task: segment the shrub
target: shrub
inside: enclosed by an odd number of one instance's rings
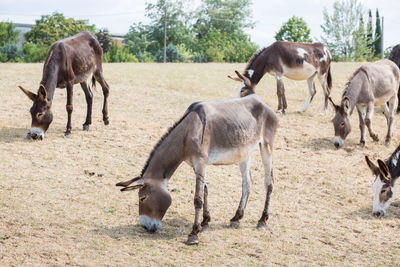
[[[110,47],[107,53],[104,54],[103,59],[104,62],[138,62],[138,60],[134,55],[130,54],[127,48],[125,47],[120,47],[117,43],[113,42]]]
[[[38,45],[31,42],[27,42],[23,44],[22,49],[24,56],[23,55],[24,62],[41,62],[45,59],[49,49],[50,48],[44,45]]]

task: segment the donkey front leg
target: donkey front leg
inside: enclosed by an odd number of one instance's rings
[[[366,107],[364,106],[357,105],[357,109],[359,117],[359,124],[361,136],[360,141],[360,146],[364,147],[365,145],[366,130],[365,127],[365,115]]]
[[[366,112],[365,123],[367,127],[371,138],[375,141],[379,141],[378,135],[374,133],[372,129],[372,125],[371,124],[374,111],[374,106],[372,102],[371,102],[367,104]]]
[[[258,222],[257,227],[258,229],[267,227],[266,226],[266,220],[267,222],[269,216],[268,212],[270,197],[272,192],[273,186],[273,182],[272,161],[272,150],[269,144],[267,143],[263,143],[261,144],[260,145],[261,155],[264,167],[265,175],[266,198],[264,209],[261,217],[259,221]]]
[[[315,85],[314,80],[315,77],[317,73],[314,73],[312,76],[307,79],[308,87],[309,91],[309,95],[306,101],[303,106],[299,111],[300,113],[305,111],[308,107],[316,93]]]
[[[200,222],[200,214],[203,204],[204,189],[205,175],[205,167],[203,164],[201,167],[195,168],[196,178],[196,186],[194,199],[195,213],[195,217],[193,227],[191,233],[190,233],[186,242],[187,245],[197,245],[199,241],[197,233],[198,234],[202,229]]]
[[[239,164],[241,173],[242,175],[242,193],[240,202],[237,210],[234,217],[230,220],[230,226],[233,227],[238,227],[240,223],[240,219],[242,219],[244,215],[244,211],[246,207],[250,191],[251,183],[251,181],[250,176],[251,178],[250,169],[250,157],[243,162]]]
[[[211,220],[209,208],[208,203],[208,190],[206,182],[204,185],[204,193],[203,210],[203,220],[201,223],[202,231],[206,230],[208,228],[208,224]]]
[[[108,104],[109,91],[109,87],[103,76],[102,72],[98,70],[94,73],[95,77],[95,78],[100,84],[102,88],[103,92],[104,99],[102,112],[103,114],[103,121],[105,125],[108,125],[109,123]]]
[[[72,105],[73,99],[73,85],[72,83],[68,83],[66,87],[67,93],[67,99],[66,110],[68,115],[68,119],[66,128],[65,137],[68,138],[70,137],[72,128],[71,121],[71,117],[73,110],[73,103]]]
[[[276,75],[277,87],[278,104],[278,108],[277,113],[281,113],[284,114],[287,107],[287,103],[286,101],[284,84],[282,80],[282,77],[278,75]]]
[[[89,130],[89,126],[92,122],[92,108],[93,98],[93,94],[89,86],[87,81],[85,82],[80,83],[83,90],[84,91],[87,104],[87,114],[86,119],[83,125],[83,129],[84,131],[88,131]]]
[[[322,115],[326,115],[326,113],[328,106],[330,91],[329,87],[328,86],[327,75],[326,73],[322,75],[319,75],[319,80],[323,90],[324,94],[324,104],[323,108],[321,112]]]
[[[396,96],[393,96],[388,102],[389,104],[389,108],[386,104],[382,105],[382,109],[384,110],[384,113],[387,120],[387,123],[388,129],[385,141],[385,146],[389,146],[391,140],[392,132],[392,125],[394,117],[394,109],[396,100]]]

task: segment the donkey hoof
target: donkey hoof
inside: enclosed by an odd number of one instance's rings
[[[103,120],[105,125],[109,125],[109,120],[107,119],[105,119]]]
[[[30,132],[28,132],[25,137],[26,140],[28,140],[32,137],[31,136]]]
[[[71,137],[71,133],[69,132],[68,134],[67,131],[64,135],[65,138],[70,138]]]
[[[260,229],[265,229],[266,227],[266,223],[264,222],[258,222],[257,227],[255,228]]]
[[[360,147],[363,147],[361,148],[365,147],[365,141],[364,140],[360,140],[360,145],[359,143]]]
[[[187,245],[197,245],[199,244],[199,240],[197,235],[189,235],[189,236],[186,242],[184,243]]]
[[[203,225],[200,226],[202,226],[202,230],[201,228],[200,232],[204,232],[208,230],[209,229],[209,225],[207,224]]]
[[[89,125],[83,125],[83,131],[88,131],[89,129]]]
[[[284,115],[285,114],[285,110],[279,109],[275,112],[279,115],[280,114]]]
[[[390,140],[386,140],[385,142],[385,146],[388,147],[390,144]]]
[[[234,228],[239,228],[240,224],[240,222],[238,221],[231,221],[229,227]]]

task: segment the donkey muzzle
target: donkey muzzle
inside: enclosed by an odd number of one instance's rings
[[[373,213],[374,215],[378,217],[382,217],[385,216],[385,211],[384,210],[380,210],[378,211]]]
[[[333,140],[334,145],[336,148],[340,148],[342,147],[344,143],[340,136],[335,136]]]
[[[33,127],[29,130],[31,131],[27,134],[26,139],[33,138],[31,139],[38,140],[36,139],[40,140],[43,140],[44,136],[44,132],[41,128]]]
[[[153,219],[149,217],[146,215],[140,215],[139,218],[140,225],[145,228],[148,232],[155,232],[160,229],[161,229],[162,226],[160,221],[157,219]]]

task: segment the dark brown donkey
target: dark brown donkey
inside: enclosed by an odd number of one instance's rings
[[[92,85],[94,88],[96,79],[102,87],[104,97],[103,112],[103,120],[105,125],[109,125],[108,106],[109,87],[103,77],[102,70],[102,50],[95,36],[91,32],[84,31],[74,36],[58,41],[52,45],[47,56],[43,69],[43,74],[37,94],[25,89],[21,86],[18,87],[33,101],[33,105],[30,110],[32,119],[31,128],[26,138],[43,139],[44,135],[52,121],[53,117],[51,107],[56,88],[67,88],[67,103],[66,108],[68,115],[68,120],[65,134],[66,138],[70,136],[72,127],[71,122],[71,116],[73,109],[72,98],[73,100],[73,85],[79,82],[85,94],[87,105],[87,113],[86,120],[83,125],[83,130],[88,130],[91,123],[92,105],[93,95],[88,82],[89,77],[92,73]]]
[[[237,81],[243,82],[239,89],[239,95],[242,88],[250,88],[254,89],[266,72],[275,77],[277,84],[278,106],[278,112],[284,113],[287,106],[285,94],[285,90],[282,78],[284,76],[290,79],[297,80],[307,80],[308,83],[309,95],[304,105],[298,112],[304,112],[312,100],[316,92],[314,79],[317,75],[323,89],[325,97],[323,112],[325,115],[328,103],[328,99],[332,85],[332,79],[330,69],[331,55],[327,47],[320,43],[306,43],[284,42],[279,41],[255,53],[250,59],[243,74],[246,79],[243,81],[237,78],[228,77]]]
[[[394,46],[389,57],[389,60],[393,61],[400,69],[400,44],[399,44],[395,46]],[[400,89],[398,92],[398,99],[397,114],[400,114]]]
[[[388,128],[385,143],[385,145],[389,145],[391,139],[394,108],[396,100],[397,91],[399,87],[400,75],[400,70],[391,60],[383,59],[374,63],[370,63],[362,66],[355,71],[349,81],[343,94],[340,106],[334,104],[331,98],[329,98],[336,110],[336,114],[332,120],[334,127],[335,136],[333,142],[336,148],[342,147],[345,139],[351,130],[350,122],[349,118],[355,108],[357,108],[359,117],[361,136],[359,145],[364,146],[366,133],[365,126],[367,126],[370,136],[375,141],[379,141],[378,135],[373,132],[371,123],[374,111],[374,106],[381,106],[386,118]]]
[[[250,156],[259,145],[265,171],[266,200],[262,215],[256,227],[260,228],[265,227],[268,216],[268,207],[273,184],[272,171],[272,153],[275,134],[278,126],[278,120],[275,112],[268,107],[254,94],[238,99],[231,99],[214,102],[205,102],[193,103],[187,110],[183,116],[160,140],[151,153],[140,176],[125,182],[121,182],[116,185],[125,187],[120,191],[139,189],[139,223],[148,230],[153,232],[161,228],[161,221],[171,203],[171,197],[167,187],[170,178],[181,163],[185,161],[192,167],[196,176],[196,186],[194,199],[195,217],[192,231],[189,235],[186,244],[190,245],[198,243],[198,234],[203,228],[207,227],[210,220],[210,216],[207,197],[208,193],[206,182],[205,170],[207,165],[218,165],[239,164],[242,175],[242,195],[236,214],[231,220],[231,225],[235,226],[239,224],[239,220],[243,217],[249,194],[251,181],[250,176]],[[203,219],[201,223],[200,212],[203,207]]]

